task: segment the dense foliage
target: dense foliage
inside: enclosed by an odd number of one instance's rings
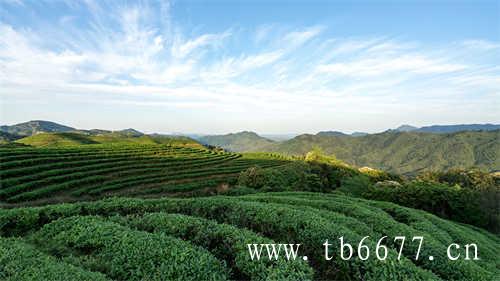
[[[376,200],[389,201],[405,206],[424,210],[440,216],[441,217],[489,229],[495,232],[499,231],[500,221],[498,205],[500,201],[500,195],[499,190],[490,194],[479,191],[439,183],[416,181],[400,186],[377,186],[369,189],[362,195],[364,197]],[[491,198],[493,204],[487,205],[485,200]]]
[[[485,228],[495,232],[500,232],[500,188],[494,178],[490,174],[475,170],[453,170],[439,173],[425,172],[414,180],[408,180],[393,174],[365,167],[360,169],[355,169],[331,156],[326,156],[320,150],[316,149],[306,154],[305,161],[297,161],[293,164],[282,168],[262,169],[258,167],[252,167],[241,173],[238,179],[238,184],[259,191],[288,191],[292,190],[326,192],[337,190],[350,195],[370,199],[393,202],[405,206],[424,210],[444,218]]]
[[[41,203],[87,199],[110,195],[149,196],[191,192],[209,193],[226,184],[232,183],[240,172],[250,167],[257,166],[263,168],[275,167],[291,163],[288,159],[268,154],[254,154],[244,155],[213,151],[200,147],[165,145],[133,145],[115,144],[113,145],[88,145],[72,147],[41,148],[23,147],[8,147],[0,148],[0,200],[9,203],[23,203],[36,200]]]
[[[187,199],[108,199],[101,201],[5,210],[0,210],[0,233],[3,237],[16,236],[19,241],[46,257],[49,262],[71,264],[67,269],[112,279],[153,279],[160,273],[172,280],[183,280],[195,278],[199,280],[216,279],[282,279],[355,280],[493,280],[498,275],[500,239],[488,232],[444,220],[424,212],[400,207],[394,204],[357,199],[336,193],[327,194],[313,193],[280,192],[276,193],[262,193],[238,197],[216,197]],[[327,239],[334,241],[341,236],[354,244],[367,235],[374,237],[404,235],[408,236],[423,235],[425,239],[420,260],[414,258],[417,245],[409,244],[403,251],[403,259],[397,260],[397,244],[387,239],[389,260],[383,261],[372,258],[365,261],[355,258],[349,261],[341,260],[337,254],[331,261],[324,260],[322,243]],[[272,240],[281,243],[302,243],[300,255],[308,255],[309,263],[299,260],[294,262],[272,261],[251,262],[243,252],[247,241],[264,242]],[[481,260],[467,260],[451,261],[446,258],[446,246],[453,242],[463,244],[473,242],[477,243]],[[17,274],[38,266],[37,259],[25,259]],[[0,260],[6,262],[5,251],[1,251]],[[339,252],[338,245],[333,243],[332,251]],[[375,242],[367,241],[366,246],[375,247]],[[432,254],[436,258],[431,262],[426,257]],[[8,252],[15,251],[7,243]],[[72,280],[88,280],[83,276]]]
[[[435,170],[439,171],[454,168],[463,168],[478,167],[487,171],[500,170],[500,158],[498,154],[500,150],[500,130],[491,131],[481,131],[473,132],[469,131],[443,134],[416,132],[398,132],[390,131],[358,137],[348,136],[316,135],[303,134],[287,141],[270,143],[266,145],[259,144],[253,147],[247,142],[242,141],[237,135],[225,136],[219,136],[215,142],[207,144],[221,145],[225,148],[238,152],[255,151],[267,151],[293,155],[304,155],[315,147],[319,147],[328,154],[334,154],[341,160],[360,167],[367,166],[400,174],[414,175],[424,170]],[[242,142],[246,143],[242,147],[238,144]]]
[[[302,157],[291,158],[269,153],[238,154],[198,147],[160,144],[134,145],[120,143],[116,145],[88,145],[56,148],[0,147],[0,199],[5,206],[12,207],[61,201],[92,200],[112,196],[162,197],[187,196],[191,199],[153,199],[111,198],[99,201],[71,203],[32,208],[0,209],[0,279],[11,280],[333,280],[493,280],[500,274],[499,238],[483,229],[448,221],[444,218],[498,231],[498,182],[490,174],[477,171],[455,170],[437,173],[427,172],[412,180],[379,170],[366,167],[357,169],[315,148]],[[335,254],[332,260],[324,260],[324,240],[337,241],[340,236],[355,246],[366,235],[372,237],[364,243],[373,251],[377,240],[384,236],[425,236],[425,241],[418,260],[414,258],[417,244],[407,244],[398,260],[398,244],[389,238],[383,243],[388,249],[388,260],[381,261],[373,257],[365,261],[356,256],[347,262]],[[300,257],[296,261],[272,260],[251,261],[246,246],[250,243],[301,243]],[[447,246],[452,243],[477,243],[481,260],[465,260],[451,261],[446,257]],[[340,253],[339,244],[332,243],[332,253]],[[228,196],[197,197],[221,193]],[[405,208],[390,202],[426,211]],[[305,262],[301,256],[309,256]]]

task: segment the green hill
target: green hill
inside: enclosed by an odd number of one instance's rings
[[[156,135],[152,136],[128,137],[120,132],[95,136],[72,133],[37,134],[31,137],[60,138],[77,143],[100,140],[102,144],[8,147],[0,147],[0,206],[7,209],[0,209],[0,277],[9,280],[303,280],[494,280],[498,275],[500,238],[483,229],[442,219],[424,211],[407,208],[388,202],[371,201],[353,196],[367,190],[381,189],[375,182],[391,180],[402,189],[412,186],[395,176],[371,169],[355,169],[333,158],[321,154],[316,150],[309,153],[304,162],[272,153],[251,153],[239,154],[209,150],[202,146],[192,147],[192,139]],[[251,260],[246,247],[253,243],[301,243],[298,260],[271,259]],[[477,206],[468,201],[457,200],[459,193],[449,197],[424,195],[417,189],[401,203],[408,204],[414,198],[457,210]],[[451,261],[446,256],[447,245],[476,243],[480,259]],[[353,260],[345,261],[340,258],[338,240],[341,236],[356,249],[360,242],[370,249],[370,258],[361,261],[355,252]],[[387,250],[387,261],[377,259],[377,243],[382,237],[382,248]],[[423,236],[425,240],[420,253],[420,259],[415,258],[419,244],[410,240],[415,236]],[[407,241],[399,257],[399,244],[394,241],[395,236],[406,236]],[[331,261],[324,258],[324,242],[330,240]],[[463,214],[474,220],[476,212],[467,209]],[[442,217],[437,206],[429,206],[430,211]]]
[[[491,171],[500,169],[500,158],[498,154],[500,150],[500,130],[485,132],[461,132],[450,134],[439,134],[408,132],[388,132],[357,137],[346,137],[302,135],[291,140],[275,144],[266,148],[267,151],[278,152],[288,154],[303,154],[318,146],[327,154],[333,154],[339,159],[356,166],[369,166],[388,171],[406,174],[413,174],[425,170],[445,170],[453,168],[468,168],[474,166]]]
[[[10,126],[0,126],[1,131],[16,135],[23,136],[30,136],[38,133],[45,132],[65,132],[74,131],[75,129],[71,127],[65,126],[54,122],[39,120],[30,121]]]
[[[420,132],[439,133],[451,133],[463,131],[489,131],[500,130],[500,125],[492,124],[461,124],[459,125],[436,125],[421,127],[416,130]]]
[[[236,151],[240,152],[251,151],[258,151],[263,150],[270,145],[274,143],[273,141],[266,138],[260,136],[253,132],[243,131],[243,132],[227,134],[228,135],[219,135],[199,137],[199,141],[202,143],[223,148],[229,151]]]
[[[260,151],[277,152],[289,155],[302,155],[316,147],[321,148],[326,154],[333,154],[339,159],[356,166],[368,166],[388,171],[406,174],[414,174],[424,170],[446,170],[452,168],[468,168],[475,166],[489,171],[500,170],[500,159],[498,154],[500,150],[500,130],[494,131],[466,131],[447,134],[424,133],[418,132],[401,132],[389,131],[381,133],[354,137],[354,136],[324,133],[315,135],[305,134],[286,141],[278,142],[272,142],[260,137],[256,133],[234,134],[202,138],[204,143],[221,146],[232,151]]]
[[[163,140],[163,144],[138,143],[89,144],[83,145],[6,148],[0,147],[0,203],[22,203],[35,200],[47,202],[89,199],[112,195],[161,195],[177,193],[206,192],[205,188],[214,189],[221,185],[234,181],[240,172],[254,166],[265,168],[286,164],[290,162],[282,157],[260,154],[244,155],[211,151],[202,146],[182,145],[178,142],[170,143],[171,139],[157,139],[157,143]],[[80,142],[89,141],[87,136],[71,134],[71,137],[81,137]],[[136,139],[145,139],[149,142],[156,140],[145,136]],[[52,138],[61,134],[46,134]],[[64,141],[74,140],[68,138]]]
[[[18,143],[34,146],[71,146],[89,144],[97,144],[98,142],[94,141],[88,136],[82,134],[76,133],[40,133],[34,135],[23,138],[16,141]]]
[[[112,144],[116,145],[127,144],[141,144],[143,145],[154,144],[183,145],[183,146],[202,147],[202,145],[192,139],[186,137],[178,136],[146,135],[142,134],[140,135],[132,134],[129,132],[118,132],[94,134],[88,134],[84,132],[69,132],[67,133],[41,133],[20,139],[16,140],[17,143],[38,147],[49,146],[55,147],[60,146],[72,146],[92,144]]]
[[[1,131],[0,132],[0,143],[8,143],[16,140],[22,138],[21,136],[16,135],[9,133]]]

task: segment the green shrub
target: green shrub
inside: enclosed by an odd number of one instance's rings
[[[428,232],[424,229],[413,228],[407,225],[408,221],[398,221],[400,215],[412,216],[415,211],[400,207],[396,205],[392,204],[383,211],[377,208],[370,208],[363,204],[356,204],[351,200],[345,200],[345,197],[328,196],[328,200],[321,196],[312,196],[314,199],[306,197],[302,199],[295,196],[281,196],[278,194],[266,194],[266,196],[258,195],[244,197],[249,199],[261,202],[276,203],[287,203],[295,206],[299,205],[311,207],[321,210],[327,210],[344,214],[357,219],[359,224],[370,224],[375,232],[371,234],[366,231],[362,231],[363,235],[369,235],[372,237],[380,237],[384,236],[393,237],[401,235],[406,237],[421,236],[425,237],[425,247],[421,251],[421,256],[425,257],[432,255],[436,257],[436,261],[430,261],[424,258],[413,262],[421,267],[431,271],[443,278],[455,280],[488,280],[491,276],[490,270],[494,270],[495,265],[491,261],[496,258],[496,253],[489,250],[486,246],[481,248],[482,257],[487,261],[484,269],[479,267],[475,262],[461,261],[450,261],[446,255],[446,248],[449,244],[457,241],[448,241],[444,244],[437,240],[432,236],[432,232]],[[416,253],[417,249],[417,244],[406,244],[402,251],[405,256],[410,257]],[[396,251],[399,247],[389,240],[386,243]],[[421,217],[420,222],[425,221]],[[469,244],[470,241],[463,241]]]
[[[443,172],[434,172],[428,171],[424,172],[417,176],[417,178],[423,181],[431,181],[441,183],[445,183],[449,185],[459,185],[462,187],[470,189],[479,190],[494,188],[500,188],[495,182],[494,176],[489,173],[482,171],[478,169],[453,169]]]
[[[363,197],[370,199],[393,202],[408,207],[424,210],[445,218],[486,228],[492,229],[493,227],[490,212],[495,212],[495,209],[485,210],[482,205],[482,197],[480,192],[469,189],[464,189],[457,186],[451,187],[445,184],[431,182],[415,181],[399,187],[376,186],[371,188],[363,194]]]
[[[363,175],[359,175],[359,176],[350,177],[343,180],[341,186],[338,190],[346,194],[352,195],[353,196],[360,197],[373,185],[368,177]]]
[[[166,225],[169,233],[203,247],[219,258],[227,261],[232,259],[222,257],[218,249],[226,249],[228,254],[237,254],[233,245],[216,242],[219,238],[236,239],[238,232],[233,235],[216,236],[229,228],[246,229],[257,236],[279,242],[302,244],[299,254],[308,256],[310,266],[315,270],[314,278],[322,280],[441,280],[495,280],[500,266],[498,251],[500,237],[481,229],[444,220],[423,211],[409,209],[387,202],[373,201],[346,196],[339,192],[327,193],[299,192],[256,193],[239,197],[228,197],[216,196],[208,198],[147,200],[127,198],[113,198],[99,201],[73,204],[64,204],[35,208],[0,210],[0,235],[5,236],[34,236],[40,248],[47,246],[52,254],[62,256],[65,261],[89,270],[97,269],[112,278],[108,273],[111,267],[119,268],[123,265],[133,268],[143,267],[142,259],[151,259],[148,253],[157,253],[152,248],[165,248],[154,237],[164,236],[166,241],[181,241],[162,233],[148,233],[139,231],[110,222],[108,217],[116,215],[134,215],[132,221],[140,224],[143,213],[156,212],[187,215],[191,218],[174,215],[175,219],[169,218],[169,222],[153,223],[157,218],[155,214],[150,221],[153,228],[144,230],[162,232],[156,228]],[[369,234],[371,239],[367,244],[372,250],[381,235],[405,235],[409,237],[423,234],[425,238],[420,261],[414,261],[414,244],[403,252],[404,259],[397,260],[394,244],[388,241],[389,256],[387,261],[372,260],[362,261],[354,257],[349,261],[342,261],[337,254],[331,262],[324,259],[323,244],[326,239],[335,240],[342,236],[353,245]],[[481,260],[450,262],[445,257],[445,246],[455,242],[461,244],[474,242],[478,244]],[[75,217],[52,222],[58,219],[76,215],[100,215],[104,218],[86,219],[80,223]],[[139,263],[118,258],[113,260],[112,256],[124,256],[128,252],[138,253]],[[227,262],[234,274],[227,277],[237,276],[246,265]],[[149,241],[146,253],[136,251],[142,241]],[[423,257],[434,254],[436,258],[432,263]],[[210,226],[213,232],[205,233],[198,231]],[[204,245],[203,237],[215,242]],[[95,245],[117,245],[116,247],[102,246],[97,250]],[[339,253],[338,247],[334,244],[333,253]],[[172,260],[173,266],[184,261]],[[177,223],[176,219],[187,221],[183,224]],[[217,223],[204,223],[214,219]],[[121,217],[116,217],[115,221],[122,221]],[[163,260],[161,255],[154,261]]]
[[[220,262],[205,250],[199,247],[195,247],[184,241],[165,235],[135,231],[115,223],[106,221],[98,217],[83,217],[77,216],[58,220],[46,225],[38,232],[34,234],[33,239],[38,246],[57,256],[68,256],[70,260],[83,266],[103,272],[112,279],[127,280],[227,280],[227,270]]]
[[[45,280],[62,281],[72,280],[79,281],[101,281],[108,280],[104,274],[88,271],[64,262],[59,261],[55,258],[45,254],[35,248],[31,245],[25,243],[17,239],[0,237],[0,279],[7,281],[47,281]]]
[[[236,280],[311,280],[313,271],[305,262],[300,259],[296,261],[274,260],[262,259],[259,261],[252,261],[248,253],[247,244],[262,243],[276,243],[271,240],[258,235],[250,231],[225,224],[219,224],[213,221],[177,214],[155,213],[150,213],[142,216],[129,216],[125,221],[126,224],[141,230],[163,233],[189,241],[208,250],[218,258],[223,260],[231,267],[233,275],[231,277]]]
[[[221,195],[234,196],[239,196],[249,194],[257,193],[258,191],[252,188],[244,186],[236,186],[232,188],[231,188],[226,191],[220,193]]]
[[[277,191],[282,190],[286,190],[289,186],[285,177],[283,173],[277,169],[264,169],[258,166],[254,166],[249,168],[242,172],[238,178],[238,185],[245,186],[256,189],[261,189],[265,188],[268,190],[272,190]]]

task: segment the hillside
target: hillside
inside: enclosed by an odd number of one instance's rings
[[[186,199],[151,199],[115,198],[94,202],[5,210],[0,210],[0,250],[4,276],[12,276],[11,280],[33,280],[26,276],[35,268],[41,268],[46,280],[56,280],[46,276],[58,276],[57,280],[369,280],[373,281],[384,280],[494,280],[500,266],[498,252],[499,238],[485,231],[444,220],[424,212],[406,208],[390,203],[357,199],[340,194],[282,192],[233,197],[213,197]],[[288,241],[301,244],[298,258],[290,261],[268,259],[250,260],[245,243],[282,243]],[[333,253],[331,261],[324,258],[323,242],[341,236],[349,243],[357,245],[365,235],[370,237],[362,242],[374,255],[360,263],[356,257],[347,262],[340,258],[338,243],[332,242],[329,252]],[[385,245],[387,260],[381,261],[374,256],[377,240],[386,236],[389,242],[397,236],[413,237],[417,234],[424,236],[425,241],[420,251],[420,260],[415,260],[416,247],[410,240],[403,248],[391,242]],[[481,260],[452,261],[446,257],[447,246],[454,242],[463,245],[476,241]],[[302,260],[302,256],[308,256],[308,262]],[[427,260],[432,254],[434,261]]]
[[[417,127],[405,124],[406,125],[402,125],[395,129],[395,131],[402,132],[408,132],[418,130],[419,128]]]
[[[251,151],[257,151],[265,149],[268,146],[274,143],[273,141],[266,138],[260,136],[253,132],[243,131],[244,132],[234,133],[224,135],[204,136],[199,138],[199,141],[204,144],[221,147],[229,151],[236,151],[240,152]]]
[[[156,135],[152,136],[129,137],[119,133],[108,134],[105,144],[103,137],[71,133],[42,134],[31,136],[62,137],[82,142],[100,137],[103,144],[38,147],[0,147],[0,207],[12,209],[0,209],[0,263],[3,275],[15,280],[33,280],[32,271],[43,280],[270,280],[373,280],[493,280],[498,274],[498,237],[484,229],[443,219],[424,211],[406,208],[389,202],[375,201],[354,197],[357,192],[378,188],[378,181],[403,179],[372,169],[356,169],[315,151],[308,153],[308,161],[293,160],[277,154],[255,153],[238,154],[211,150],[201,147],[163,144],[176,138]],[[332,260],[325,260],[323,244],[325,240],[342,236],[353,245],[357,245],[365,235],[370,237],[362,242],[374,253],[379,239],[385,236],[389,242],[396,236],[412,237],[418,234],[426,237],[420,254],[423,258],[415,260],[416,244],[409,242],[398,259],[398,244],[386,243],[388,261],[381,261],[374,256],[361,263],[357,258],[347,262],[334,254]],[[273,243],[291,240],[302,245],[299,258],[294,261],[264,259],[251,261],[245,243]],[[477,242],[481,259],[477,261],[451,261],[446,258],[446,247],[451,243],[466,243]],[[469,218],[475,220],[475,201],[469,202],[469,195],[477,193],[471,192],[453,195],[452,210],[466,208]],[[307,135],[298,138],[322,138],[359,139],[352,137],[326,137]],[[394,182],[405,190],[411,187],[410,182]],[[332,243],[331,254],[340,251],[338,243]],[[142,143],[128,144],[127,140],[141,140]],[[427,263],[430,254],[437,259]],[[308,256],[308,262],[304,261],[301,256]],[[187,137],[176,141],[190,141]],[[467,198],[463,202],[455,198]],[[440,203],[434,207],[447,205]]]
[[[368,166],[388,171],[406,174],[414,174],[423,170],[444,170],[452,168],[468,168],[474,166],[491,171],[500,169],[500,160],[498,154],[500,150],[500,130],[494,131],[460,132],[449,134],[441,134],[410,132],[396,132],[392,131],[355,137],[344,135],[340,136],[304,134],[283,142],[267,142],[253,133],[251,138],[258,141],[258,145],[253,146],[251,141],[238,135],[210,137],[204,139],[208,144],[221,145],[234,151],[258,151],[277,152],[292,155],[302,155],[316,147],[320,147],[326,154],[333,154],[339,159],[356,166]]]
[[[192,139],[187,137],[177,136],[147,135],[132,133],[127,131],[123,132],[102,133],[94,135],[79,132],[57,133],[42,133],[19,139],[14,142],[39,147],[49,146],[47,147],[68,146],[95,144],[113,144],[117,145],[124,144],[140,144],[144,145],[151,144],[155,144],[178,145],[196,147],[202,147],[202,145]]]
[[[500,159],[498,154],[500,150],[500,130],[485,132],[461,132],[450,134],[438,134],[407,132],[394,133],[389,132],[352,138],[340,137],[325,137],[310,135],[303,135],[288,141],[276,144],[267,148],[267,151],[279,152],[287,154],[303,154],[317,146],[324,150],[328,154],[333,154],[338,158],[351,164],[359,166],[368,166],[399,173],[412,174],[424,170],[446,170],[452,168],[467,168],[474,166],[488,170],[500,170]]]
[[[76,133],[39,133],[37,134],[16,140],[15,142],[27,145],[40,147],[43,146],[68,146],[75,145],[94,144],[99,143],[95,141],[88,136],[82,134]]]
[[[38,148],[32,147],[10,148],[0,148],[0,202],[13,203],[36,200],[79,200],[114,195],[162,195],[180,192],[189,192],[198,191],[232,181],[243,170],[258,165],[263,168],[278,166],[289,163],[285,158],[265,155],[243,155],[210,151],[201,146],[197,147],[167,144],[166,142],[160,145],[143,143],[135,144],[116,143],[104,145],[96,144],[75,146]]]
[[[0,143],[8,143],[16,140],[22,138],[21,136],[16,135],[1,131],[0,132]]]
[[[490,124],[462,124],[460,125],[436,125],[421,127],[416,130],[420,132],[437,133],[451,133],[463,131],[487,131],[500,130],[500,125]]]
[[[348,135],[339,131],[321,131],[316,134],[318,136],[337,136],[339,137],[348,136]]]
[[[0,130],[14,135],[25,136],[30,136],[38,133],[45,132],[65,132],[74,131],[74,128],[59,124],[54,122],[39,120],[32,121],[21,123],[10,126],[0,126]]]

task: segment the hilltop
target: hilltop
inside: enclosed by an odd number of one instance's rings
[[[419,128],[418,129],[417,131],[421,132],[438,133],[450,133],[464,131],[487,131],[500,130],[500,125],[490,124],[462,124],[458,125],[437,125],[427,126]]]
[[[180,136],[148,135],[134,135],[127,132],[114,132],[95,135],[88,135],[76,132],[68,132],[66,133],[41,133],[16,140],[15,143],[39,147],[52,146],[70,146],[92,144],[161,144],[178,145],[196,147],[202,147],[202,145],[191,138]]]
[[[402,125],[395,129],[395,131],[402,132],[406,132],[418,130],[419,128],[417,127],[405,124],[406,125]]]
[[[199,141],[204,144],[221,147],[227,150],[232,151],[258,151],[265,148],[274,143],[274,141],[260,136],[254,132],[244,131],[243,132],[227,134],[227,135],[204,136],[199,138]]]
[[[64,125],[49,121],[39,120],[30,121],[13,125],[6,125],[0,126],[0,132],[7,133],[11,135],[10,139],[14,139],[23,137],[32,136],[41,133],[65,133],[69,132],[74,133],[78,133],[86,135],[99,135],[112,133],[116,133],[132,137],[137,137],[145,134],[141,132],[132,128],[122,130],[114,131],[99,129],[92,129],[88,130],[82,129],[78,129]]]
[[[177,144],[201,147],[201,144],[220,147],[231,152],[277,152],[289,155],[302,155],[315,147],[319,147],[328,154],[333,154],[339,159],[356,166],[368,166],[392,172],[412,175],[424,170],[444,170],[452,168],[469,168],[473,166],[489,171],[500,170],[500,160],[498,160],[500,125],[488,124],[448,125],[436,125],[418,128],[410,125],[403,125],[396,129],[374,134],[358,133],[348,134],[337,131],[323,131],[316,134],[304,134],[285,140],[272,140],[249,131],[220,135],[194,136],[195,140],[191,137],[154,134],[146,134],[131,128],[119,131],[111,131],[99,129],[86,130],[78,129],[52,122],[39,120],[26,122],[11,126],[2,126],[1,143],[10,142],[35,146],[57,146],[112,143],[155,144]]]
[[[77,130],[71,127],[59,124],[54,122],[39,120],[34,120],[9,126],[5,125],[0,127],[0,131],[6,132],[13,135],[24,136],[30,136],[38,133],[45,132],[67,132]]]
[[[238,134],[222,136],[213,136],[209,138],[204,138],[205,142],[211,145],[216,145],[234,151],[258,151],[277,152],[292,155],[303,155],[315,147],[320,147],[326,154],[334,154],[337,158],[357,166],[369,166],[388,171],[406,174],[414,174],[423,170],[444,170],[452,168],[467,168],[474,166],[491,171],[500,169],[500,161],[498,157],[498,151],[500,151],[500,130],[494,131],[468,131],[445,134],[415,132],[402,132],[388,131],[383,133],[360,136],[321,134],[314,135],[310,134],[303,134],[289,140],[280,142],[270,142],[254,133],[252,134],[252,139],[260,144],[252,146],[252,142]]]

